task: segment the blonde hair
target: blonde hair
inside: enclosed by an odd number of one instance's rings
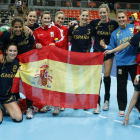
[[[86,9],[82,9],[80,13],[80,15],[84,12],[88,12],[89,15],[89,11]]]
[[[101,4],[99,7],[99,9],[104,8],[106,8],[107,12],[110,12],[110,10],[107,4]]]
[[[42,18],[44,14],[49,14],[51,18],[51,15],[49,11],[45,11],[41,14],[41,18]]]
[[[65,16],[64,12],[62,11],[58,11],[55,13],[55,17],[60,14],[63,14]]]

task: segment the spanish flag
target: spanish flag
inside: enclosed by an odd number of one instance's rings
[[[98,100],[99,94],[100,84],[101,80],[102,68],[104,56],[102,52],[94,53],[83,53],[73,52],[61,49],[54,46],[44,46],[43,49],[38,49],[32,50],[26,53],[19,55],[18,58],[21,63],[20,69],[16,75],[11,92],[15,93],[19,91],[25,95],[26,97],[34,102],[38,102],[44,104],[59,107],[69,108],[82,109],[87,109],[96,108]]]

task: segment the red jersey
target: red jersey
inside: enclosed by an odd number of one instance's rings
[[[44,26],[42,26],[38,28],[34,31],[34,35],[36,43],[39,43],[44,46],[49,45],[51,43],[55,43],[55,46],[62,48],[63,46],[63,40],[64,38],[60,31],[60,29],[58,27],[50,25],[51,26],[42,27]]]
[[[64,36],[63,45],[62,49],[68,50],[68,29],[70,29],[66,26],[62,25],[61,26],[57,24],[54,22],[51,24],[54,25],[58,27],[63,35]]]
[[[138,53],[137,60],[137,75],[139,75],[140,73],[140,53]]]
[[[134,34],[137,34],[138,33],[138,29],[137,31],[136,26],[140,26],[140,21],[138,20],[136,21],[134,21]]]

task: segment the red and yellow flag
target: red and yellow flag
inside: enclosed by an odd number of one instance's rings
[[[85,109],[96,108],[98,100],[99,94],[100,84],[101,80],[102,68],[104,56],[102,52],[96,53],[80,53],[63,50],[54,46],[46,46],[42,49],[38,50],[39,49],[29,51],[29,52],[19,55],[18,58],[21,63],[20,69],[16,75],[13,86],[11,92],[15,93],[19,91],[25,95],[29,99],[35,102],[39,102],[48,105],[59,107],[71,108],[80,109]]]

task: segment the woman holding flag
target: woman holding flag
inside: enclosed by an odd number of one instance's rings
[[[55,23],[51,24],[51,15],[49,11],[44,11],[41,16],[42,25],[34,31],[34,34],[35,38],[38,48],[41,48],[47,45],[52,45],[57,47],[62,48],[66,45],[64,39],[63,32],[66,29],[61,25],[59,24],[63,24],[60,21]],[[55,107],[53,113],[53,115],[58,115],[59,113],[60,107]],[[41,110],[42,112],[42,110],[46,110],[49,106],[45,105],[44,106]],[[57,13],[55,18],[56,20],[57,18]],[[63,31],[61,30],[60,29],[61,28],[63,27]],[[58,26],[53,26],[55,24]],[[62,18],[61,15],[60,18]],[[58,21],[57,19],[56,21]],[[65,47],[64,49],[66,49]],[[59,28],[58,27],[59,25]]]
[[[17,46],[13,43],[9,43],[7,46],[6,51],[6,55],[4,55],[4,62],[2,63],[0,63],[0,104],[2,104],[6,109],[10,115],[14,122],[22,122],[23,119],[21,110],[20,109],[17,103],[14,98],[13,94],[11,93],[11,89],[13,81],[13,79],[19,67],[19,62],[16,58],[16,57],[18,53]],[[0,107],[0,124],[1,124],[3,119],[3,115]]]
[[[110,12],[109,7],[105,4],[101,4],[99,8],[99,13],[100,19],[95,19],[90,22],[90,25],[95,29],[94,32],[95,39],[93,48],[94,50],[94,52],[102,52],[106,51],[100,45],[100,40],[104,38],[106,44],[109,44],[110,38],[111,33],[116,29],[118,28],[118,23],[114,20],[108,18]],[[104,78],[105,92],[104,101],[103,110],[107,111],[108,110],[109,110],[110,91],[111,80],[110,75],[113,62],[113,60],[114,54],[113,54],[106,56],[104,59]],[[98,102],[97,107],[94,111],[93,113],[95,114],[99,114],[100,112],[100,95],[99,98]],[[74,24],[74,22],[70,22],[70,26]]]
[[[0,63],[3,63],[4,61],[3,53],[5,49],[5,45],[7,44],[7,40],[10,41],[8,40],[15,42],[17,44],[18,48],[18,54],[21,54],[31,50],[32,49],[34,49],[38,47],[35,43],[35,41],[33,35],[28,35],[25,30],[23,21],[19,18],[15,18],[15,20],[14,18],[11,24],[11,29],[7,31],[3,32],[2,37],[1,35],[0,46]],[[32,106],[29,106],[31,107],[27,109],[26,118],[29,119],[33,118],[32,110]]]

